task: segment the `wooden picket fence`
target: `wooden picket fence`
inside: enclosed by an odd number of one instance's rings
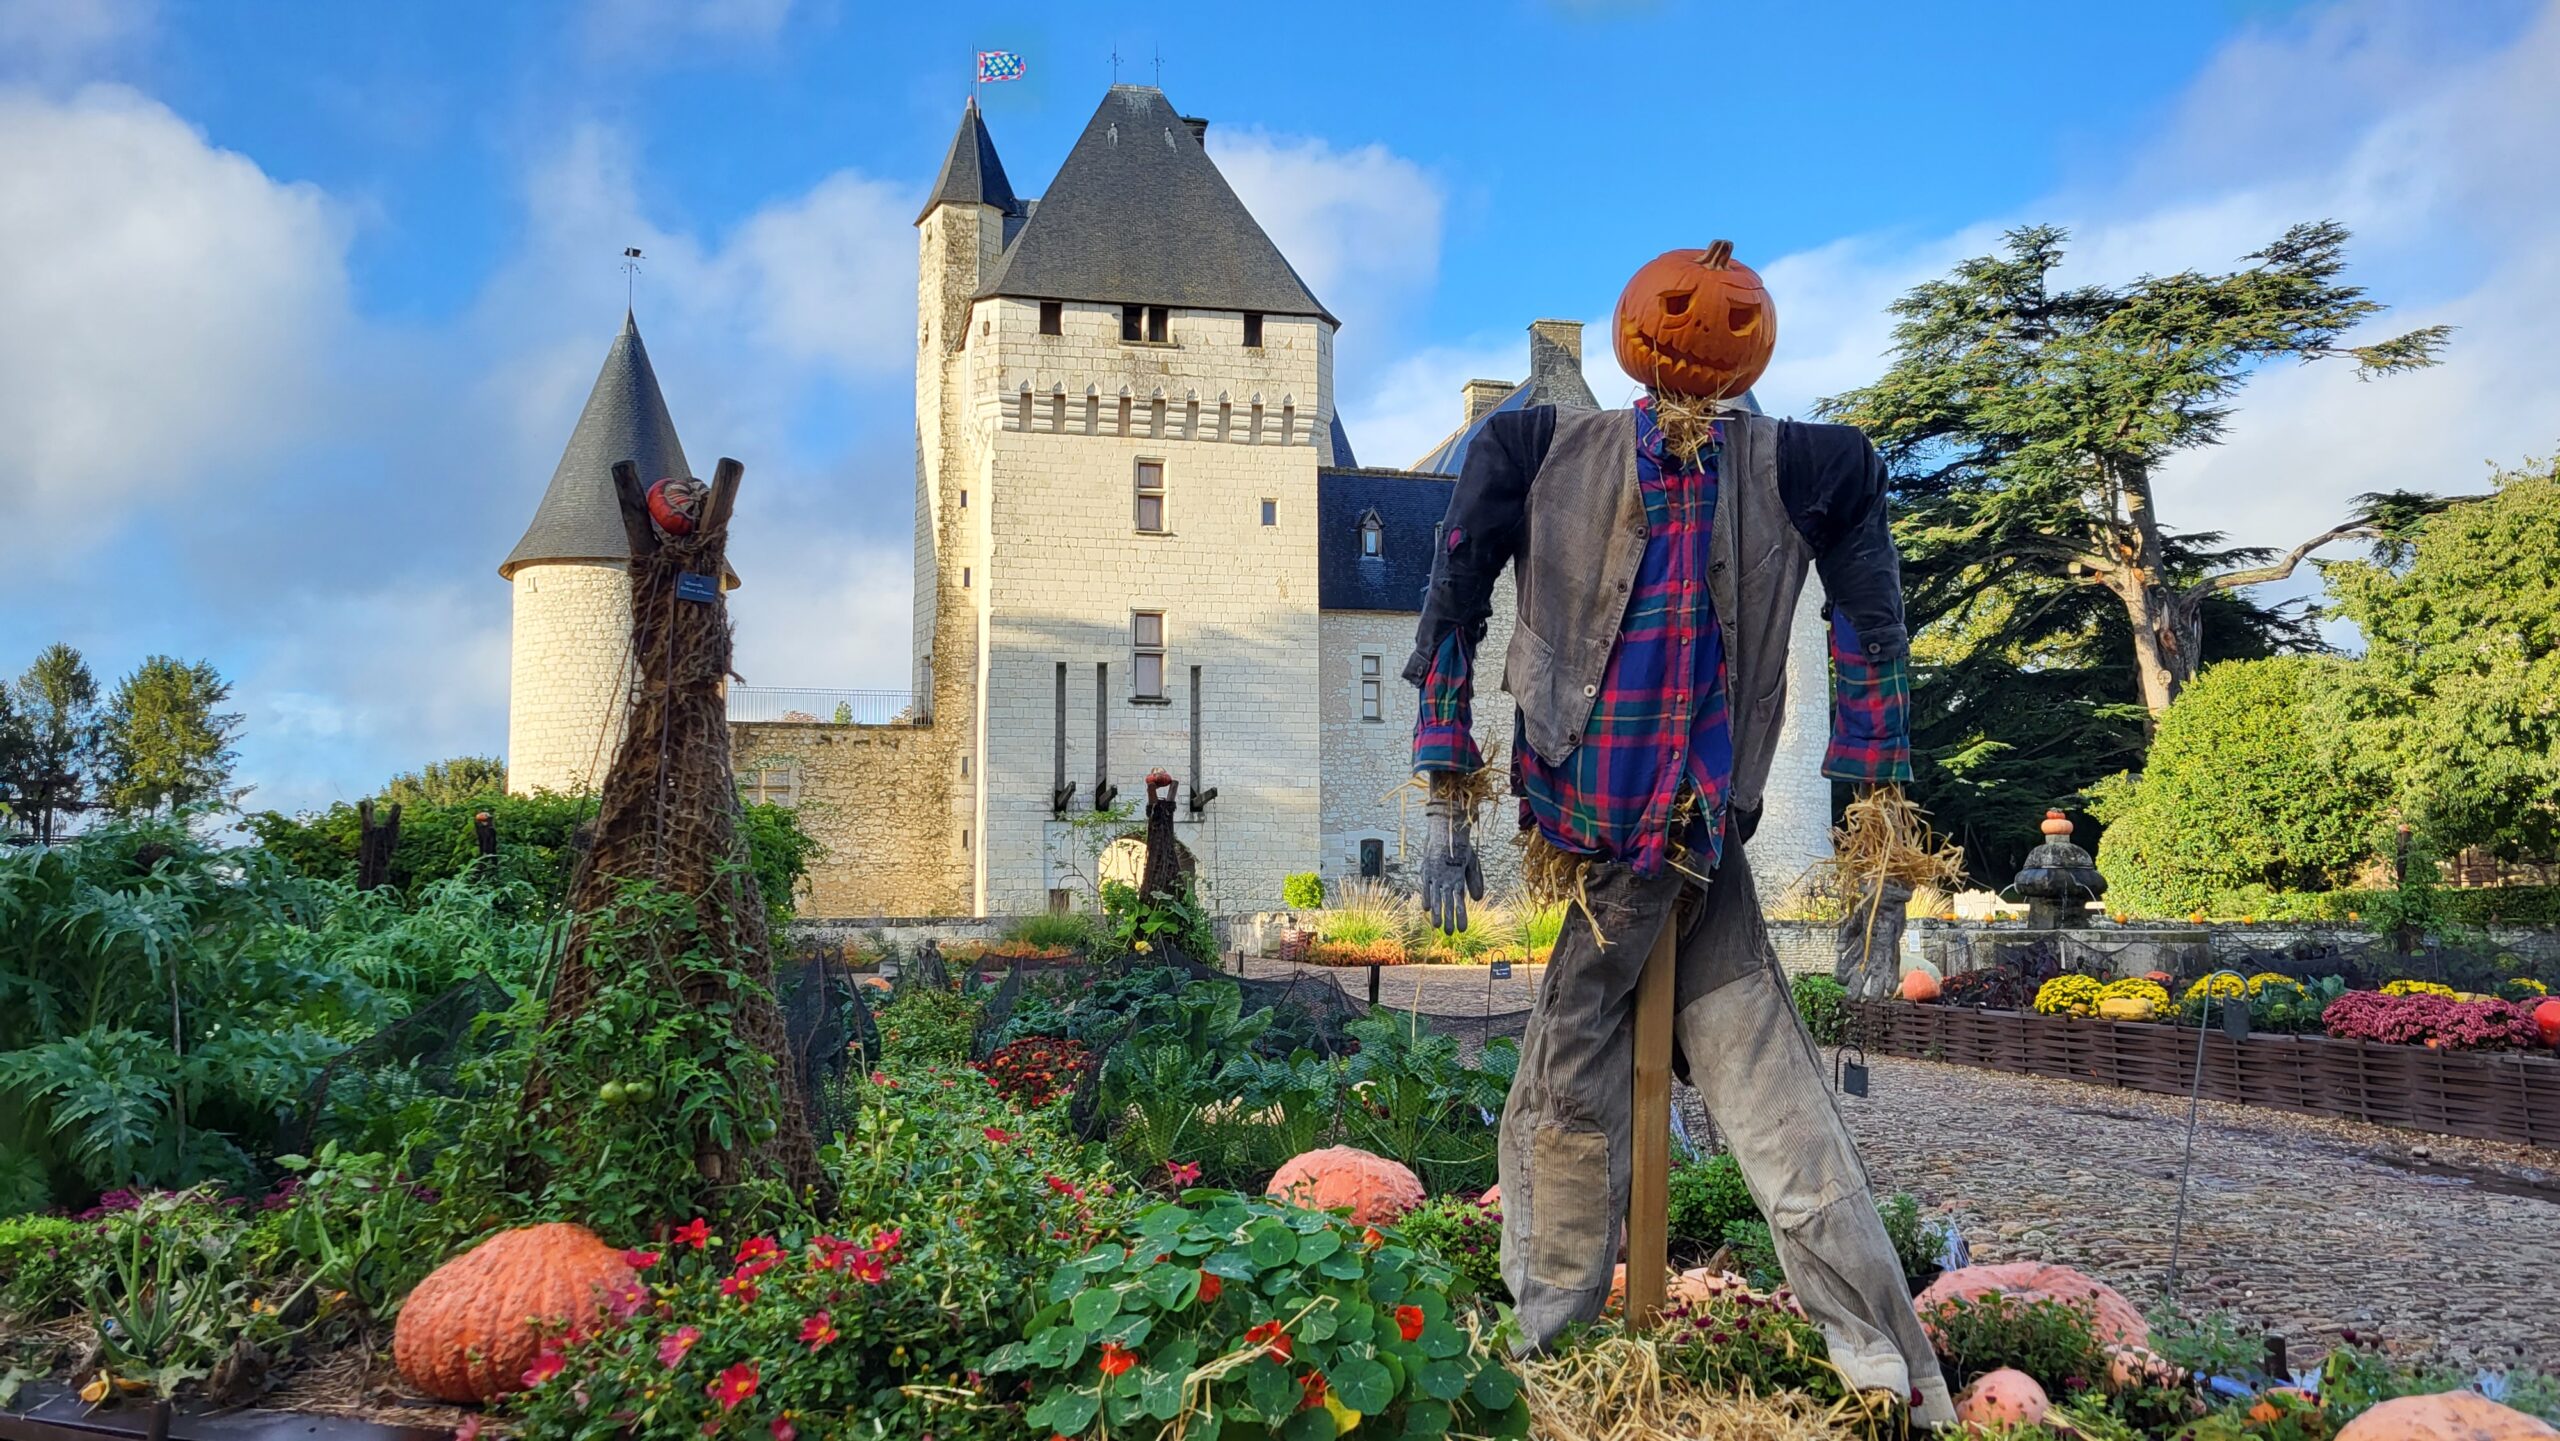
[[[2217,1028],[2205,1033],[2201,1092],[2209,1099],[2467,1137],[2560,1148],[2560,1057],[2522,1052],[2460,1052],[2314,1036],[2255,1034],[2236,1042]],[[2197,1076],[2197,1029],[2189,1025],[2117,1021],[1883,1001],[1851,1002],[1851,1033],[1868,1051],[2151,1092],[2186,1095]]]

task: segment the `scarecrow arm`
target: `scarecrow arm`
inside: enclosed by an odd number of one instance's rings
[[[1852,426],[1787,422],[1781,427],[1777,459],[1780,490],[1793,521],[1810,546],[1826,597],[1833,690],[1832,729],[1822,769],[1828,777],[1876,786],[1910,779],[1908,647],[1896,551],[1889,524],[1887,469],[1866,437]]]

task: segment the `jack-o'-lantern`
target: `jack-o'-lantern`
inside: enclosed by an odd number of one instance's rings
[[[1775,347],[1775,309],[1760,276],[1749,267],[1732,261],[1732,243],[1719,239],[1704,250],[1670,250],[1639,269],[1627,284],[1616,307],[1613,332],[1615,352],[1623,369],[1635,380],[1659,392],[1695,399],[1723,400],[1741,396],[1765,371]]]

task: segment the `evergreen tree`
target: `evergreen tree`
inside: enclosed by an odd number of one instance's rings
[[[204,801],[226,801],[236,798],[225,790],[238,757],[232,745],[242,717],[215,709],[230,697],[230,685],[209,662],[185,663],[169,656],[152,656],[118,684],[105,720],[105,747],[109,762],[106,801],[121,814],[154,813]]]
[[[1922,625],[1962,615],[1987,596],[2008,602],[2003,620],[1976,641],[2027,667],[2062,595],[2094,589],[2121,611],[2141,708],[2153,724],[2205,659],[2212,603],[2248,587],[2287,578],[2310,553],[2345,538],[2385,539],[2439,503],[2407,493],[2360,498],[2358,510],[2286,552],[2223,545],[2219,534],[2171,530],[2154,501],[2157,470],[2176,453],[2219,443],[2238,392],[2263,362],[2348,357],[2368,377],[2432,365],[2449,332],[2439,325],[2359,347],[2341,337],[2385,308],[2340,281],[2348,232],[2330,221],[2296,226],[2231,273],[2146,276],[2124,286],[2055,286],[2067,235],[2048,225],[2010,231],[2004,254],[1971,259],[1898,301],[1893,364],[1877,383],[1825,402],[1825,413],[1865,428],[1892,465],[1913,618]]]
[[[66,818],[93,808],[102,737],[98,686],[79,651],[58,642],[45,649],[0,699],[0,794],[25,832],[44,844],[56,839]]]
[[[461,756],[427,764],[418,771],[395,775],[381,793],[380,800],[412,807],[423,805],[454,805],[506,793],[505,763],[495,757]]]

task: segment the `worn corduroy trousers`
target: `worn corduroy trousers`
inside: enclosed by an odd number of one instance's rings
[[[1852,1385],[1920,1397],[1914,1419],[1927,1424],[1953,1421],[1944,1382],[1814,1047],[1802,1028],[1767,935],[1739,835],[1727,830],[1720,865],[1706,886],[1676,872],[1641,880],[1622,864],[1593,863],[1584,889],[1601,937],[1578,911],[1570,917],[1544,976],[1501,1124],[1502,1266],[1526,1345],[1542,1349],[1569,1325],[1597,1317],[1604,1308],[1621,1239],[1629,1195],[1633,1000],[1639,973],[1662,924],[1679,926],[1675,1044],[1770,1227],[1787,1281],[1829,1343],[1830,1358]]]

